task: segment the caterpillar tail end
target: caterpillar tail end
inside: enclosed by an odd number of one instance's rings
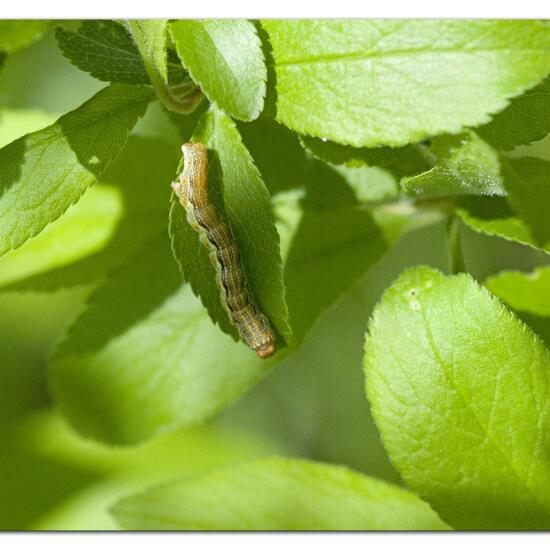
[[[275,353],[276,349],[276,347],[274,343],[270,343],[265,346],[256,350],[257,353],[259,357],[263,359],[267,358],[271,356]]]

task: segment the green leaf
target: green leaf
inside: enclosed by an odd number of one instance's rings
[[[503,197],[469,197],[461,201],[458,213],[462,221],[477,232],[495,236],[545,251],[550,253],[550,245],[541,248],[529,228],[512,210]]]
[[[84,353],[99,350],[108,342],[126,330],[161,304],[163,300],[172,294],[181,283],[172,260],[166,236],[145,243],[139,250],[109,273],[105,281],[92,293],[87,302],[87,308],[69,329],[65,338],[56,348],[53,361],[59,356]]]
[[[494,116],[492,121],[476,129],[477,133],[487,142],[498,150],[511,150],[517,146],[529,144],[541,139],[550,132],[550,76],[545,80],[519,97],[514,98],[504,110]]]
[[[427,171],[411,177],[404,178],[401,183],[403,190],[410,195],[422,195],[441,196],[457,194],[492,195],[501,195],[505,194],[500,174],[500,166],[498,154],[472,131],[456,136],[440,136],[433,139],[428,152],[433,158],[433,167]]]
[[[365,366],[368,394],[376,421],[391,459],[409,486],[432,506],[446,522],[458,529],[548,529],[550,525],[550,465],[547,454],[550,430],[550,403],[547,392],[550,381],[550,355],[542,342],[511,313],[466,274],[449,277],[426,267],[418,267],[404,273],[387,291],[373,314],[366,343]]]
[[[150,79],[139,51],[129,32],[124,25],[112,20],[85,20],[75,32],[68,31],[61,27],[56,28],[55,34],[58,44],[64,55],[71,63],[100,80],[115,83],[138,84],[150,84]],[[184,82],[188,76],[174,52],[169,50],[167,62],[167,72],[169,81],[175,84]]]
[[[29,45],[43,35],[51,21],[43,20],[2,20],[0,23],[0,52],[12,53]]]
[[[261,23],[268,35],[274,64],[277,120],[298,132],[359,147],[384,145],[399,146],[418,141],[437,133],[455,133],[466,127],[489,122],[489,115],[505,108],[509,99],[536,85],[550,71],[550,27],[537,21],[438,20],[271,20]]]
[[[164,86],[168,84],[167,57],[167,25],[168,21],[165,19],[155,19],[153,20],[128,20],[128,26],[132,37],[143,59],[145,67],[152,84],[156,87],[159,82]]]
[[[153,95],[149,90],[121,85],[114,85],[101,91],[77,109],[63,116],[54,124],[42,130],[27,135],[0,149],[0,255],[22,244],[64,213],[70,205],[78,201],[86,190],[111,163],[125,145],[128,133],[145,110]]]
[[[234,342],[214,326],[200,301],[194,297],[189,285],[185,285],[150,314],[107,342],[99,349],[80,352],[75,344],[75,352],[55,356],[51,371],[53,392],[69,421],[85,436],[116,444],[135,444],[160,433],[202,422],[221,408],[232,402],[269,370],[274,361],[260,359],[243,344]],[[140,279],[143,292],[160,294],[165,290],[166,280],[171,281],[173,271],[152,278]],[[120,314],[112,306],[103,313],[107,325],[111,322],[108,312],[119,320]],[[125,296],[129,306],[142,299],[140,292]],[[129,278],[137,274],[120,271],[120,275]],[[120,286],[116,281],[111,283]]]
[[[405,490],[354,472],[346,468],[301,460],[271,458],[246,463],[218,470],[196,477],[175,481],[118,502],[111,511],[123,528],[135,530],[264,530],[273,531],[296,530],[420,530],[446,529],[445,525],[426,504]]]
[[[198,83],[210,102],[215,104],[230,115],[240,120],[249,121],[258,117],[263,108],[266,85],[267,73],[260,41],[253,24],[246,20],[212,20],[182,20],[171,23],[170,27],[172,38],[181,59],[194,81]]]
[[[503,162],[503,168],[504,184],[509,196],[509,201],[513,208],[530,228],[533,235],[540,246],[550,245],[550,226],[548,222],[550,218],[550,162],[536,158],[519,158],[517,159],[508,159]]]
[[[285,268],[285,279],[287,283],[287,298],[295,344],[301,342],[319,315],[347,290],[356,283],[382,255],[388,246],[381,229],[370,213],[359,205],[351,203],[338,208],[306,211],[300,222],[287,257]]]
[[[503,270],[513,270],[530,271],[541,265],[548,263],[549,259],[545,251],[507,239],[485,233],[474,229],[460,221],[457,227],[459,250],[464,266],[464,270],[478,281],[483,281],[488,277]]]
[[[349,168],[368,166],[375,166],[382,167],[390,171],[397,177],[416,174],[428,170],[430,166],[426,159],[422,148],[418,145],[410,145],[399,148],[382,147],[374,148],[359,148],[307,136],[302,136],[300,140],[303,146],[316,158],[334,165],[343,165]]]
[[[263,436],[253,438],[249,434],[233,431],[211,425],[162,435],[147,443],[133,447],[112,447],[82,438],[71,429],[60,415],[41,411],[26,418],[17,431],[17,441],[31,455],[53,464],[64,464],[87,474],[85,482],[57,505],[48,507],[41,503],[39,520],[22,526],[23,529],[63,531],[79,531],[117,530],[118,526],[108,510],[117,500],[127,495],[167,481],[177,476],[198,474],[213,468],[272,454],[282,450],[268,438]],[[13,474],[13,470],[6,471],[6,477],[11,476],[13,480],[13,494],[23,503],[34,502],[36,486],[24,483],[28,476],[25,463]],[[54,476],[46,474],[47,482],[41,481],[39,486],[46,484],[57,486],[64,481],[63,476]],[[11,508],[10,493],[1,509],[3,520]]]
[[[155,19],[153,20],[128,20],[128,26],[129,30],[143,60],[146,72],[157,94],[168,110],[183,114],[192,113],[202,100],[202,93],[190,80],[178,86],[171,86],[169,79],[167,63],[167,29],[168,19]]]
[[[8,253],[0,259],[0,280],[7,276],[13,281],[8,287],[13,290],[52,291],[63,287],[93,283],[103,279],[108,272],[148,241],[160,235],[166,235],[168,191],[165,186],[152,182],[170,182],[177,164],[177,149],[163,140],[139,137],[131,135],[124,150],[112,165],[100,178],[100,187],[94,187],[75,205],[38,235],[25,243],[20,249]],[[34,275],[23,279],[32,269],[38,272]]]
[[[49,225],[40,233],[27,241],[20,248],[8,252],[0,258],[0,286],[19,284],[19,288],[33,286],[29,281],[23,284],[24,280],[73,263],[104,248],[115,232],[123,211],[120,197],[116,188],[104,185],[96,185],[76,204],[70,207],[64,215]],[[62,280],[57,280],[58,286],[63,286]]]
[[[345,182],[355,191],[358,201],[371,201],[382,200],[397,194],[398,188],[392,175],[398,171],[398,165],[406,169],[410,166],[405,154],[400,157],[400,162],[387,169],[367,166],[364,162],[339,162],[331,163],[326,157],[320,160],[313,158],[307,144],[311,141],[322,141],[311,138],[299,139],[294,133],[267,117],[261,117],[254,122],[238,125],[245,144],[250,151],[268,187],[273,194],[292,188],[300,188],[315,181],[323,189],[326,181],[330,186]],[[357,149],[332,143],[333,146],[353,150]],[[286,162],[273,162],[273,158],[284,158]],[[424,169],[424,163],[420,169]]]
[[[292,189],[303,188],[312,177],[312,170],[315,171],[315,178],[319,178],[320,174],[324,180],[329,172],[319,161],[313,167],[311,160],[301,145],[297,135],[272,119],[263,115],[251,123],[239,123],[238,127],[245,145],[250,152],[263,177],[266,184],[272,195]],[[285,159],[285,162],[274,162],[274,159]],[[319,174],[322,168],[323,173]]]
[[[55,35],[58,44],[65,57],[73,64],[82,70],[103,81],[116,83],[137,84],[149,84],[150,80],[139,52],[130,34],[124,26],[114,21],[106,20],[89,20],[82,23],[76,32],[68,31],[61,27],[56,28]]]
[[[371,167],[367,166],[352,168],[345,166],[333,166],[334,172],[344,178],[348,185],[353,189],[358,202],[363,203],[383,201],[396,198],[399,193],[399,186],[396,180],[389,171],[375,166]]]
[[[364,205],[358,202],[356,195],[346,181],[340,178],[312,180],[307,188],[307,193],[302,202],[305,211],[295,231],[285,262],[285,279],[287,287],[287,300],[293,332],[293,345],[299,345],[320,315],[345,293],[355,286],[380,259],[394,241],[409,230],[435,221],[440,217],[439,213],[419,213],[414,210],[385,208],[366,209]]]
[[[173,253],[184,279],[188,281],[195,295],[199,296],[214,323],[218,325],[222,331],[231,336],[235,342],[239,340],[238,332],[232,324],[220,301],[220,292],[216,284],[216,272],[212,266],[208,251],[200,241],[196,232],[187,221],[184,211],[177,197],[173,194],[171,198],[171,204],[169,218],[169,230]],[[209,184],[211,194],[213,185]],[[212,183],[213,178],[209,177]]]
[[[515,310],[529,313],[540,316],[550,317],[550,267],[540,267],[529,273],[525,273],[518,271],[504,271],[487,279],[484,283],[490,291]]]
[[[193,141],[205,143],[210,152],[209,188],[213,202],[219,207],[224,206],[226,219],[239,249],[247,282],[256,301],[283,339],[287,340],[290,335],[278,235],[275,227],[269,192],[266,188],[248,150],[242,143],[240,134],[232,121],[220,111],[212,108],[201,120],[193,137]],[[199,241],[198,235],[185,221],[185,211],[180,204],[173,200],[170,227],[174,252],[185,279],[189,281],[195,293],[199,295],[214,321],[220,323],[220,327],[229,333],[234,333],[219,298],[214,269],[210,263],[207,250]]]

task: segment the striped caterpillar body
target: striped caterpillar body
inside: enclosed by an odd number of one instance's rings
[[[200,242],[208,249],[211,262],[216,272],[216,280],[220,293],[220,299],[231,321],[246,344],[262,358],[270,357],[276,351],[275,338],[268,319],[259,309],[248,292],[239,252],[230,229],[223,219],[215,206],[210,202],[207,183],[208,161],[207,149],[203,143],[187,143],[182,146],[184,157],[184,168],[178,180],[172,183],[172,187],[185,210],[187,221],[199,235]]]

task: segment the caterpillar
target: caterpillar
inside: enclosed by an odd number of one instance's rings
[[[216,281],[220,294],[220,300],[230,319],[243,341],[262,358],[267,358],[276,352],[275,337],[268,319],[255,303],[248,289],[238,248],[229,227],[209,198],[207,181],[208,171],[208,151],[203,143],[187,143],[182,146],[184,158],[183,170],[178,179],[170,184],[185,211],[187,221],[198,234],[201,242],[208,250],[211,262],[216,272]]]

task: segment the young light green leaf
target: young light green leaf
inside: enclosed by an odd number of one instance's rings
[[[387,291],[373,314],[366,343],[365,364],[367,393],[388,454],[408,485],[432,506],[446,522],[458,529],[548,529],[550,525],[550,464],[547,458],[550,429],[550,403],[547,392],[550,381],[550,355],[540,340],[517,318],[467,275],[447,277],[427,267],[418,267],[404,273]]]
[[[392,172],[395,176],[400,178],[404,176],[416,174],[427,170],[431,167],[427,160],[422,147],[418,145],[409,145],[398,148],[385,147],[371,148],[360,148],[308,136],[302,136],[300,140],[303,146],[317,159],[335,165],[343,165],[349,168],[367,166],[376,166],[384,168]]]
[[[64,213],[70,205],[76,202],[86,190],[111,163],[125,145],[128,133],[145,110],[152,97],[150,90],[122,85],[113,85],[101,91],[77,109],[63,116],[54,124],[42,130],[27,135],[0,149],[0,255],[22,244]]]
[[[161,83],[167,83],[168,78],[167,65],[167,19],[156,19],[152,20],[128,20],[128,27],[137,47],[143,58],[145,67],[154,86],[160,77]]]
[[[487,142],[498,150],[510,150],[520,145],[525,145],[541,139],[550,132],[550,76],[545,80],[519,97],[514,98],[504,110],[494,116],[492,121],[476,129],[477,133]]]
[[[111,20],[85,20],[75,32],[68,31],[61,27],[56,28],[55,34],[58,44],[64,55],[69,61],[82,70],[103,81],[115,83],[140,84],[150,84],[150,79],[139,51],[129,32],[123,24]],[[170,50],[167,57],[167,72],[169,81],[174,84],[182,83],[189,77],[174,52]]]
[[[543,79],[550,69],[550,27],[537,21],[443,20],[272,20],[261,23],[269,37],[274,66],[276,93],[276,118],[297,132],[360,147],[384,145],[399,146],[418,141],[437,133],[455,133],[468,126],[478,125],[489,121],[489,115],[507,107],[508,99],[523,92]]]
[[[209,100],[230,115],[240,120],[249,121],[258,117],[263,108],[266,85],[267,73],[260,41],[253,24],[246,20],[183,20],[172,22],[170,26],[171,35],[180,58],[194,80],[200,87]]]
[[[433,160],[433,167],[427,171],[411,177],[404,178],[401,183],[403,190],[410,195],[428,195],[437,196],[459,194],[490,195],[504,195],[505,193],[501,179],[499,158],[496,152],[473,132],[468,132],[454,136],[438,136],[433,139],[429,148],[429,154]]]
[[[488,278],[484,283],[490,291],[515,310],[529,313],[540,316],[550,317],[550,267],[540,267],[530,273],[526,273],[519,271],[504,271]]]
[[[49,20],[2,20],[0,23],[0,52],[12,53],[29,45],[44,34],[50,24]]]
[[[148,76],[157,94],[167,109],[176,113],[185,114],[193,112],[202,100],[202,93],[190,80],[182,83],[178,86],[171,86],[167,65],[167,29],[168,19],[155,19],[153,20],[128,20],[128,27],[141,56]]]
[[[525,157],[527,158],[506,159],[503,163],[504,184],[509,196],[509,201],[513,208],[530,228],[533,235],[540,246],[550,245],[550,228],[549,224],[550,214],[550,162],[542,159]]]
[[[344,467],[293,459],[273,458],[259,460],[221,469],[196,477],[175,481],[119,501],[111,511],[123,528],[137,530],[263,530],[274,531],[297,530],[439,530],[447,527],[426,504],[408,491],[357,473]]]
[[[103,334],[95,343],[104,343],[101,348],[86,350],[86,341],[79,346],[76,340],[67,352],[54,357],[51,373],[51,386],[63,412],[69,420],[80,432],[89,437],[115,444],[134,444],[160,433],[201,422],[234,400],[266,373],[274,360],[262,360],[241,342],[237,343],[214,326],[200,301],[194,297],[189,285],[185,285],[148,316],[105,343]],[[166,289],[166,276],[172,281],[173,271],[141,279],[142,291],[159,295]],[[141,300],[141,291],[126,295],[128,303]],[[112,305],[102,313],[106,324],[111,323],[109,313],[114,315]],[[135,277],[136,273],[127,273],[125,277]],[[116,313],[117,327],[121,314]]]
[[[541,248],[529,228],[522,219],[515,215],[503,197],[469,197],[460,201],[458,214],[463,222],[473,229],[478,232],[496,236],[541,250],[550,253],[550,245]]]
[[[274,222],[269,193],[264,184],[258,171],[233,122],[219,110],[211,109],[201,120],[192,141],[204,143],[210,151],[209,188],[211,198],[218,208],[224,207],[226,217],[240,252],[241,259],[248,284],[256,301],[285,341],[290,335],[278,235]],[[185,211],[180,205],[174,203],[171,216],[171,232],[175,255],[186,280],[190,281],[193,290],[201,297],[213,320],[218,321],[228,317],[219,300],[219,292],[216,286],[215,272],[208,259],[206,250],[198,239],[198,234],[183,225]],[[221,328],[227,328],[227,323],[222,323]]]

